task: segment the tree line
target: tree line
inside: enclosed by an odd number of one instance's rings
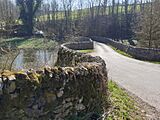
[[[125,39],[131,40],[134,39],[138,40],[139,46],[146,47],[150,47],[160,48],[160,11],[160,1],[158,0],[44,0],[46,1],[40,0],[17,0],[17,3],[14,3],[10,0],[0,0],[0,10],[5,8],[6,11],[0,12],[0,21],[8,21],[12,20],[12,23],[16,24],[15,23],[19,18],[22,23],[26,25],[27,33],[32,34],[35,28],[43,31],[48,36],[55,36],[60,39],[63,39],[64,36],[74,35],[87,36],[94,36],[92,35],[108,37],[113,39],[117,41]],[[13,6],[8,8],[8,5]]]
[[[13,5],[13,1],[9,0],[0,0],[0,37],[2,36],[6,36],[10,34],[10,30],[12,25],[15,24],[16,24],[16,20],[17,20],[19,14],[18,13],[18,9],[14,3]]]

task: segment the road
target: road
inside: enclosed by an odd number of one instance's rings
[[[157,109],[159,112],[160,110],[160,64],[156,64],[145,62],[130,58],[124,56],[116,52],[106,45],[101,43],[95,42],[95,51],[92,55],[100,56],[101,57],[105,60],[107,68],[109,75],[109,79],[114,81],[122,87],[129,91],[130,92],[141,98],[141,99]]]

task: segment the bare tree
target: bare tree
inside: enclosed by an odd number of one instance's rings
[[[152,2],[149,3],[151,4],[147,4],[139,17],[139,20],[137,30],[137,36],[139,40],[140,45],[143,47],[147,47],[152,48],[150,47],[159,48],[160,46],[160,11],[159,13],[160,9],[160,2],[159,0],[155,0]]]

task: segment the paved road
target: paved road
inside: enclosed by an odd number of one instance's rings
[[[160,65],[156,64],[148,63],[149,62],[144,62],[130,58],[124,56],[117,53],[108,46],[104,44],[95,42],[95,51],[93,54],[101,57],[105,60],[106,64],[109,74],[109,79],[111,79],[118,83],[118,84],[134,94],[139,97],[144,101],[146,102],[157,109],[159,112],[160,110]]]

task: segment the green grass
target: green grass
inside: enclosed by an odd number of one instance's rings
[[[118,53],[127,57],[134,58],[132,56],[116,48],[112,46],[110,46],[112,49]]]
[[[150,63],[160,64],[160,62],[152,62]]]
[[[27,49],[27,48],[40,49],[49,49],[56,48],[54,47],[58,44],[54,41],[50,40],[39,39],[34,38],[30,39],[24,41],[18,45],[18,48],[22,48]]]
[[[53,14],[45,15],[37,16],[37,19],[41,21],[47,21],[48,19],[48,15],[52,21],[53,16],[54,18],[55,16],[55,20],[61,20],[65,18],[65,12],[63,11],[58,11],[54,13],[56,14],[54,16]],[[79,10],[72,10],[71,12],[70,19],[73,20],[79,19]],[[82,14],[81,18],[82,17],[83,18],[89,15],[90,9],[91,8],[85,8],[80,11]],[[118,12],[121,13],[122,11],[122,14],[125,13],[125,7],[121,5],[118,7]],[[95,16],[97,13],[98,6],[95,6],[92,8],[94,11]],[[128,11],[131,12],[133,7],[133,5],[128,5]],[[137,5],[136,7],[136,11],[139,12],[140,12],[140,5]],[[106,13],[103,14],[108,15],[109,15],[109,7],[106,8]],[[100,7],[100,11],[102,11],[105,9],[102,7]],[[117,7],[116,5],[114,10],[115,12],[117,11]],[[101,15],[102,15],[102,13],[98,13]]]
[[[112,49],[118,53],[127,57],[133,58],[134,57],[130,55],[120,50],[119,50],[112,46],[110,46]],[[143,61],[146,62],[157,64],[160,64],[160,62],[158,61]]]
[[[0,46],[3,46],[12,45],[10,46],[18,48],[23,49],[54,49],[58,44],[58,43],[52,40],[50,40],[42,38],[27,38],[29,39],[25,38],[9,38],[11,39],[6,39],[0,40],[1,42],[0,41]]]
[[[144,61],[147,62],[156,64],[160,64],[160,62],[152,61]]]
[[[23,38],[13,37],[15,38],[7,38],[9,39],[0,38],[0,44],[4,44],[6,42],[18,42],[23,41]]]
[[[91,53],[95,51],[93,49],[89,49],[87,50],[78,50],[79,52],[86,53]]]
[[[106,120],[142,120],[143,117],[140,111],[140,109],[137,104],[123,89],[119,88],[117,84],[112,81],[109,81],[108,86],[109,91],[110,95],[109,99],[110,101],[110,111],[108,116]]]

